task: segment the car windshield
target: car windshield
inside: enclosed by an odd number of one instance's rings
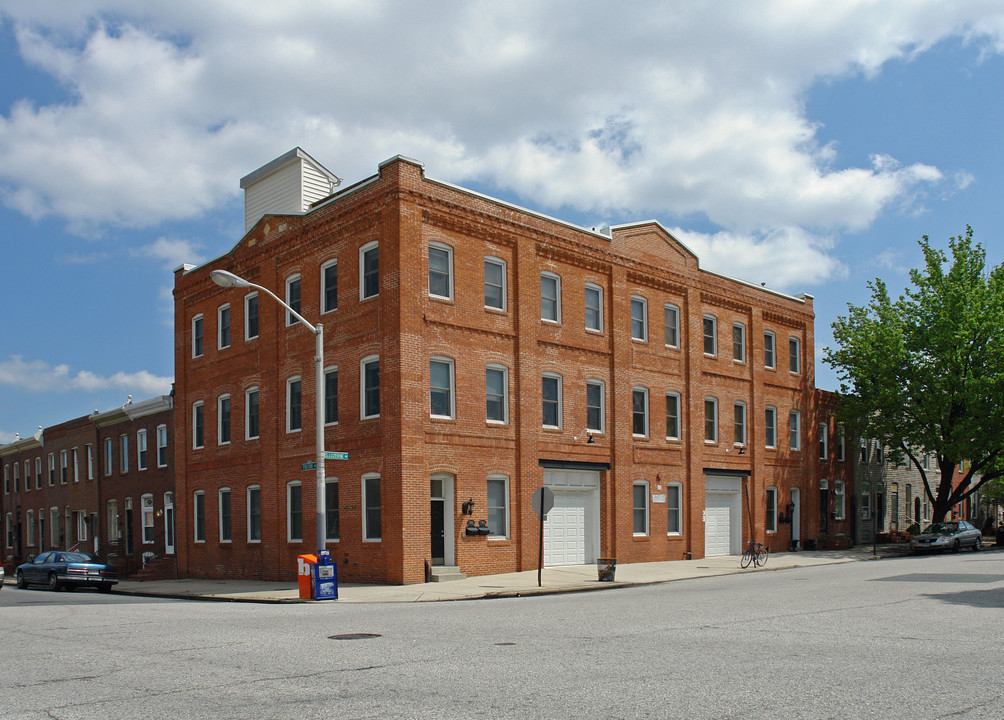
[[[958,523],[936,523],[929,526],[924,532],[932,534],[938,534],[953,533],[957,531],[958,527]]]
[[[82,563],[86,563],[91,562],[90,557],[82,553],[68,552],[59,554],[57,562]]]

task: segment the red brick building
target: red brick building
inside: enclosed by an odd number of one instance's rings
[[[588,563],[604,556],[631,563],[739,553],[751,536],[775,547],[820,533],[820,470],[814,380],[812,296],[793,297],[700,269],[698,258],[655,221],[594,232],[426,177],[421,164],[398,156],[380,165],[379,174],[334,193],[334,176],[297,148],[244,179],[249,231],[228,254],[200,267],[185,266],[176,272],[176,460],[180,574],[292,579],[297,555],[314,551],[315,474],[302,468],[314,457],[314,337],[274,300],[254,290],[216,287],[209,271],[221,268],[271,290],[325,330],[325,449],[347,452],[349,458],[326,463],[326,536],[343,580],[410,583],[424,580],[426,563],[480,575],[536,568],[539,520],[531,508],[532,494],[546,484],[556,500],[544,527],[545,565]]]

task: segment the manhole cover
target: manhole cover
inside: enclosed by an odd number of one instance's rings
[[[338,640],[356,640],[369,639],[381,637],[381,634],[371,633],[348,633],[344,634],[340,634],[329,636],[329,639]]]

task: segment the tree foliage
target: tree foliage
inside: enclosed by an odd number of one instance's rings
[[[908,459],[920,472],[937,521],[943,519],[947,512],[986,482],[1004,475],[1004,416],[999,405],[1004,397],[1004,263],[987,271],[985,248],[974,241],[971,227],[963,236],[950,238],[951,264],[943,251],[932,247],[927,236],[919,243],[925,259],[924,268],[910,271],[911,287],[893,301],[883,280],[870,282],[871,300],[865,307],[848,306],[848,315],[837,318],[832,327],[837,348],[826,350],[825,362],[834,368],[841,383],[838,415],[856,435],[880,439],[889,449],[893,461]],[[937,457],[937,472],[929,478],[922,456]],[[955,469],[961,461],[967,461],[965,480],[953,482]]]

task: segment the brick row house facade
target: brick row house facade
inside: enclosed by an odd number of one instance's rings
[[[174,430],[173,398],[162,396],[85,416],[42,429],[33,436],[0,446],[0,463],[3,469],[3,489],[0,506],[4,524],[3,563],[13,577],[13,567],[48,549],[74,549],[90,552],[118,566],[122,574],[129,575],[153,559],[168,559],[166,572],[176,575],[173,502],[174,484],[173,442]]]
[[[751,537],[776,548],[852,534],[853,465],[831,416],[832,398],[815,391],[812,297],[791,296],[703,270],[694,254],[656,222],[640,222],[595,232],[427,177],[421,164],[399,156],[380,164],[378,175],[338,191],[334,176],[298,148],[245,178],[246,234],[229,253],[209,263],[176,270],[175,496],[180,574],[188,576],[293,579],[297,556],[315,550],[314,403],[324,402],[325,448],[348,456],[326,462],[324,537],[344,581],[423,582],[427,565],[455,567],[470,576],[536,568],[540,533],[530,499],[541,485],[551,488],[556,502],[544,525],[544,562],[549,565],[588,563],[602,556],[633,563],[739,553]],[[273,299],[253,288],[218,288],[209,275],[214,268],[229,271],[280,296],[307,320],[324,326],[324,382],[318,389],[314,371],[314,336]]]

